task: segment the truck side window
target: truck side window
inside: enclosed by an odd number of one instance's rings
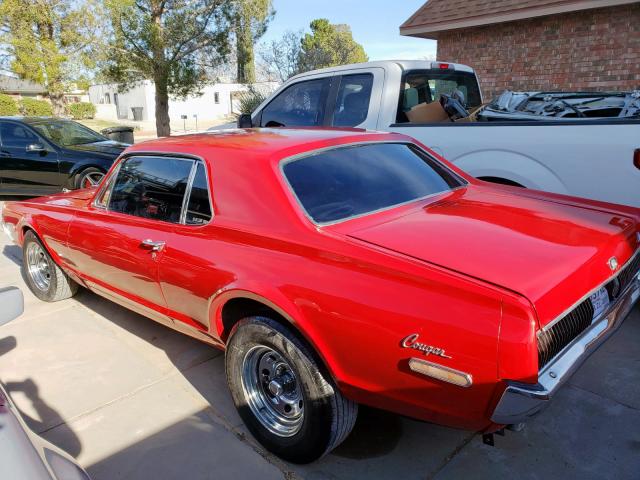
[[[368,115],[373,82],[373,75],[370,73],[363,74],[345,75],[341,77],[335,105],[333,125],[344,127],[354,127],[359,125],[365,121]]]
[[[277,96],[262,110],[260,126],[264,127],[319,126],[323,124],[326,98],[330,83],[330,77],[316,79],[295,83],[287,88]]]

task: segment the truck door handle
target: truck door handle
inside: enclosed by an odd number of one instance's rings
[[[166,244],[164,241],[154,241],[150,239],[146,239],[141,242],[141,248],[152,251],[153,252],[158,252],[162,251]]]

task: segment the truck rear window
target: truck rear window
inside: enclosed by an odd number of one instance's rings
[[[449,70],[444,71],[432,70],[423,70],[419,71],[411,71],[405,75],[400,95],[397,123],[407,123],[408,119],[405,113],[420,104],[428,104],[439,100],[441,94],[452,94],[456,89],[463,94],[467,109],[472,109],[481,105],[481,98],[480,91],[476,76],[472,73]]]
[[[452,189],[463,184],[461,179],[413,145],[401,143],[372,143],[337,148],[315,153],[305,157],[286,162],[283,167],[283,173],[303,208],[316,224],[331,223],[399,205]]]

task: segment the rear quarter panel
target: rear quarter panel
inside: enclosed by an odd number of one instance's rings
[[[436,268],[429,267],[328,236],[322,242],[300,243],[284,239],[264,241],[258,237],[216,230],[209,243],[204,261],[224,272],[233,272],[232,279],[213,296],[210,312],[213,335],[223,337],[221,310],[227,300],[236,297],[256,298],[274,307],[293,323],[319,354],[345,394],[356,401],[422,419],[470,429],[482,429],[488,425],[488,412],[499,384],[497,360],[502,297],[495,289]],[[471,374],[474,384],[469,388],[462,388],[414,373],[407,366],[412,356]],[[401,347],[402,340],[410,334],[419,334],[421,342],[445,349],[449,359]],[[194,243],[191,247],[204,251]]]

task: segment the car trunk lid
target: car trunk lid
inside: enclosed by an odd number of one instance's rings
[[[586,206],[578,206],[553,200],[542,200],[496,190],[470,187],[462,192],[400,216],[385,220],[375,219],[368,225],[360,223],[352,231],[346,232],[350,237],[426,262],[453,270],[526,296],[535,306],[543,326],[615,273],[609,266],[609,260],[615,256],[620,266],[630,259],[640,241],[635,220],[629,216]]]

